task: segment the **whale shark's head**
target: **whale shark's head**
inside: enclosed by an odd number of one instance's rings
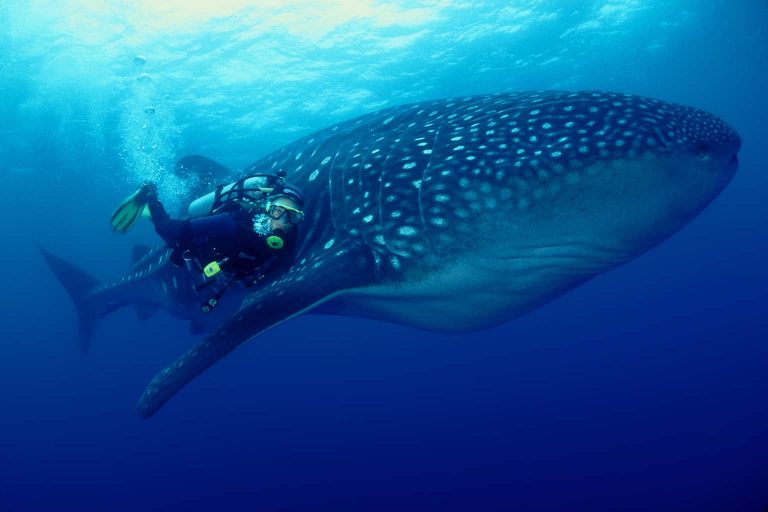
[[[736,169],[740,138],[732,128],[715,116],[697,109],[633,95],[590,92],[565,94],[544,93],[508,112],[509,133],[503,136],[513,161],[514,175],[505,177],[511,185],[508,244],[516,255],[520,246],[562,248],[564,252],[575,251],[593,258],[595,269],[627,260],[643,252],[680,229],[718,195],[731,179]]]
[[[385,242],[405,254],[417,253],[423,240],[436,256],[426,261],[409,280],[425,284],[412,289],[413,297],[464,296],[468,299],[460,306],[433,304],[434,315],[398,306],[389,319],[437,330],[475,329],[519,316],[549,301],[590,278],[633,259],[675,233],[706,207],[726,186],[736,171],[740,140],[735,131],[719,118],[698,109],[633,95],[604,92],[535,92],[467,99],[451,104],[450,120],[436,129],[426,158],[420,159],[419,133],[408,150],[390,151],[388,158],[417,173],[402,173],[402,180],[386,190],[397,200],[380,207],[380,215],[390,221],[384,226]],[[407,199],[418,182],[417,201]],[[405,224],[409,231],[398,237]]]
[[[598,187],[594,191],[604,195],[605,200],[617,201],[613,216],[613,235],[628,242],[634,239],[638,243],[654,242],[667,237],[688,222],[716,197],[732,178],[737,167],[737,155],[741,143],[738,134],[721,119],[699,109],[642,98],[632,98],[626,117],[618,115],[609,107],[622,102],[613,100],[608,108],[601,109],[603,125],[611,125],[610,117],[616,116],[613,131],[601,130],[595,133],[595,144],[600,158],[607,153],[610,159],[606,162],[599,161],[586,169],[588,173],[608,172],[609,191]]]

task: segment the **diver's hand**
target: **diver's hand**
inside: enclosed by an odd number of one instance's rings
[[[156,196],[157,192],[157,185],[153,182],[146,182],[138,187],[136,196],[135,197],[136,202],[143,204],[146,204],[152,196]]]

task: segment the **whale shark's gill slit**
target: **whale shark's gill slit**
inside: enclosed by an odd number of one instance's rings
[[[356,223],[353,217],[357,213],[355,210],[359,205],[353,206],[350,210],[351,200],[352,197],[358,197],[354,193],[359,187],[359,183],[354,182],[359,179],[359,172],[355,172],[355,167],[361,167],[361,162],[364,154],[367,149],[365,142],[367,139],[366,134],[355,133],[354,143],[351,144],[349,153],[342,166],[338,186],[341,190],[341,196],[337,195],[335,199],[340,199],[341,208],[339,213],[343,221],[343,227],[347,232],[352,233],[356,228]]]
[[[369,157],[373,151],[379,151],[369,144],[361,148],[361,158],[358,167],[356,189],[356,196],[361,203],[356,205],[361,212],[358,216],[368,221],[369,215],[365,206],[365,202],[369,200],[364,196],[366,179],[365,172]],[[363,241],[366,245],[370,245],[370,238],[368,235],[368,230],[362,225],[360,233]],[[369,126],[366,136],[367,140],[373,140],[374,131]]]
[[[421,185],[418,190],[418,194],[417,199],[422,230],[424,234],[424,239],[429,247],[430,252],[434,252],[435,247],[427,225],[427,220],[425,216],[425,210],[423,201],[424,189],[429,186],[428,176],[433,159],[432,155],[437,144],[437,142],[442,126],[438,126],[431,142],[429,157],[426,163],[421,179]]]
[[[304,251],[313,244],[317,243],[318,239],[327,233],[332,232],[335,225],[333,221],[329,222],[324,218],[329,214],[332,207],[330,197],[330,192],[326,190],[320,193],[314,200],[315,206],[309,208],[311,217],[303,222],[300,228],[302,230],[300,235],[301,239],[300,245],[297,249],[297,253]]]
[[[338,151],[334,154],[328,173],[328,190],[330,213],[330,221],[336,229],[343,229],[344,225],[344,218],[343,211],[339,211],[343,208],[343,190],[338,190],[338,186],[334,181],[334,177],[336,174],[334,171],[339,155]],[[340,202],[336,200],[340,198]],[[339,191],[342,194],[339,196]]]
[[[379,182],[378,193],[378,199],[379,221],[381,225],[381,245],[385,247],[387,251],[394,252],[394,248],[390,244],[386,234],[386,230],[384,225],[385,221],[384,198],[385,173],[391,156],[398,144],[394,141],[389,148],[386,155],[381,164],[378,181]]]
[[[653,126],[652,130],[655,135],[660,146],[666,148],[670,148],[671,144],[670,145],[670,140],[667,136],[662,129],[657,126]]]

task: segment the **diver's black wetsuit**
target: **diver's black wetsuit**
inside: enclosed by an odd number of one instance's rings
[[[296,235],[293,229],[288,234],[280,233],[285,244],[278,250],[267,245],[267,237],[253,230],[253,215],[237,203],[232,203],[230,207],[220,213],[192,219],[171,219],[156,194],[149,194],[148,205],[156,232],[169,246],[177,249],[172,256],[172,261],[178,265],[184,264],[184,259],[196,259],[201,267],[212,261],[217,261],[223,271],[234,274],[238,277],[245,277],[274,267],[278,259],[282,260],[293,248]]]

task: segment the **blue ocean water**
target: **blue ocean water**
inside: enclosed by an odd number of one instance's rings
[[[748,511],[768,508],[768,345],[767,192],[764,154],[768,111],[768,5],[763,1],[552,0],[376,2],[324,1],[112,2],[0,1],[0,167],[4,291],[0,304],[0,510],[506,510],[647,510]],[[161,314],[143,324],[125,309],[102,321],[88,355],[78,353],[75,309],[35,248],[36,241],[105,280],[126,270],[132,245],[158,242],[147,222],[126,236],[112,234],[107,220],[117,202],[139,182],[152,178],[171,199],[179,184],[170,172],[177,157],[199,152],[237,169],[311,131],[376,109],[424,99],[530,89],[605,89],[646,95],[697,106],[723,117],[742,134],[741,168],[728,188],[691,224],[652,251],[516,321],[473,334],[445,335],[356,318],[304,316],[262,335],[207,371],[150,420],[138,420],[133,405],[152,375],[197,341],[182,323]]]

